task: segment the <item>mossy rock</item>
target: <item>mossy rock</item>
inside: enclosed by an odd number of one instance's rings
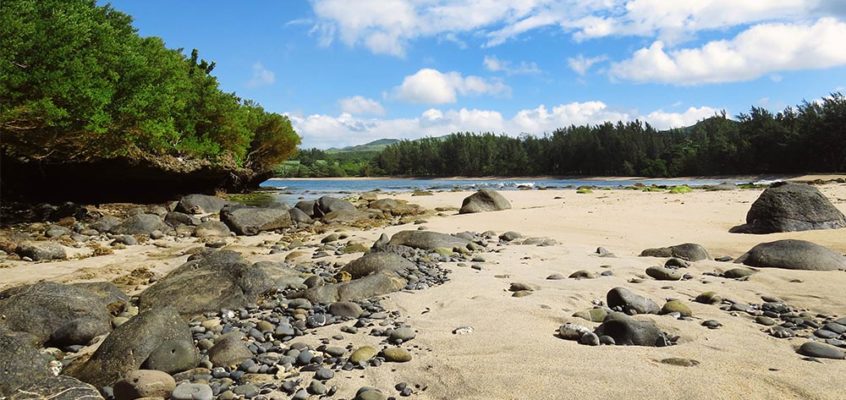
[[[441,256],[450,257],[456,254],[454,252],[451,248],[440,247],[433,250]]]
[[[669,193],[674,194],[682,194],[689,193],[693,191],[693,189],[686,185],[682,185],[678,186],[674,186],[670,188]]]
[[[271,192],[257,191],[257,192],[238,194],[231,194],[227,195],[228,200],[249,206],[258,207],[271,207],[280,205],[277,197]]]
[[[688,305],[679,300],[670,300],[663,306],[660,313],[663,314],[668,314],[678,312],[681,316],[688,317],[692,316],[692,311]]]
[[[592,189],[588,187],[581,187],[576,190],[577,195],[578,194],[588,194],[593,193]]]
[[[594,308],[586,310],[578,311],[571,316],[581,318],[593,322],[600,322],[604,321],[607,316],[607,311],[602,308]]]
[[[363,253],[369,251],[369,248],[363,244],[359,243],[353,243],[346,245],[342,250],[343,254],[359,253]]]
[[[402,348],[398,347],[385,348],[382,353],[386,361],[393,362],[399,362],[399,363],[411,361],[412,355],[406,350]]]
[[[716,292],[712,291],[707,291],[702,293],[695,298],[695,301],[704,304],[718,304],[722,302],[722,297],[717,294]]]
[[[644,192],[663,192],[664,190],[665,189],[657,186],[647,186],[649,187],[645,187],[641,190]]]
[[[356,364],[362,362],[367,362],[378,354],[378,351],[374,347],[370,346],[362,346],[354,351],[350,356],[349,361]]]

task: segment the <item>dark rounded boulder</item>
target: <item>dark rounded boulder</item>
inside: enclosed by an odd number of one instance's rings
[[[196,214],[217,213],[226,205],[226,201],[223,199],[215,196],[199,194],[191,194],[182,197],[177,204],[176,211],[188,214]]]
[[[149,235],[156,230],[164,232],[169,230],[168,227],[158,215],[150,214],[139,214],[128,217],[119,224],[113,227],[110,232],[114,234],[129,235]]]
[[[313,218],[315,215],[314,210],[315,212],[315,207],[317,202],[314,200],[301,200],[293,207],[302,211],[310,218]]]
[[[846,216],[833,205],[817,188],[807,184],[791,183],[776,183],[766,189],[752,205],[746,216],[746,223],[732,228],[729,232],[736,233],[765,234],[769,233],[799,231],[823,229],[837,229],[846,227]]]
[[[49,371],[47,359],[42,356],[35,347],[22,338],[0,331],[0,398],[14,394],[18,388],[25,387],[53,375]]]
[[[37,261],[62,260],[67,258],[67,254],[64,248],[58,243],[42,241],[27,241],[17,246],[15,250],[18,255],[22,257],[28,257],[32,260]]]
[[[614,343],[618,345],[653,346],[657,346],[661,343],[664,336],[663,332],[657,327],[653,321],[638,320],[624,314],[616,312],[608,313],[608,315],[604,321],[595,331],[596,336],[608,336],[614,339]]]
[[[712,258],[706,249],[702,245],[691,243],[685,243],[683,244],[659,248],[654,248],[643,250],[640,256],[645,257],[655,257],[668,258],[673,257],[689,261],[693,261],[708,260]]]
[[[81,364],[73,364],[66,369],[67,374],[99,387],[112,385],[130,371],[140,369],[152,354],[160,352],[162,347],[172,347],[179,343],[186,348],[193,348],[193,338],[187,323],[174,308],[165,307],[144,311],[118,327],[105,339],[87,361]],[[195,367],[200,358],[194,347],[194,358],[187,363],[179,366],[175,370],[186,370]]]
[[[340,270],[350,274],[353,279],[357,279],[369,275],[377,273],[394,272],[400,272],[415,269],[415,264],[400,256],[393,253],[377,252],[365,255],[348,263]]]
[[[466,247],[471,241],[455,236],[436,232],[412,230],[414,231],[401,231],[393,235],[387,245],[404,246],[427,250],[434,250],[440,248]]]
[[[744,264],[752,267],[803,270],[830,271],[841,269],[846,269],[846,257],[825,247],[803,240],[786,239],[777,241],[758,244],[740,257],[734,262]]]
[[[617,287],[610,290],[606,296],[606,301],[609,308],[619,307],[626,312],[633,312],[639,314],[655,314],[659,312],[660,308],[657,303],[645,297],[639,295],[626,288],[621,287]]]
[[[251,207],[241,206],[227,206],[220,211],[220,220],[238,235],[256,235],[261,232],[291,227],[293,223],[291,216],[287,209],[282,207],[276,208]]]
[[[305,212],[299,208],[295,207],[288,210],[291,217],[292,221],[299,225],[300,224],[308,224],[313,222],[312,218]]]
[[[492,211],[511,209],[511,203],[495,190],[489,189],[481,189],[472,195],[465,198],[459,211],[460,214],[474,213]]]

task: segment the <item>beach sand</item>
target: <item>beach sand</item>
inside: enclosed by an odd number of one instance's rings
[[[695,279],[672,282],[645,279],[640,283],[629,283],[630,278],[644,278],[646,267],[663,264],[664,259],[637,257],[643,249],[692,242],[705,246],[713,256],[739,256],[756,244],[785,238],[806,239],[846,254],[846,229],[759,235],[729,234],[729,228],[744,222],[746,212],[762,190],[743,190],[674,194],[619,190],[597,190],[587,195],[570,190],[500,192],[514,205],[511,210],[465,215],[453,211],[427,218],[426,229],[448,233],[466,231],[516,231],[526,236],[553,238],[560,244],[548,247],[507,245],[485,254],[482,271],[450,264],[451,281],[423,291],[393,293],[382,302],[389,309],[396,309],[417,332],[417,337],[406,345],[415,357],[411,362],[338,373],[330,383],[339,387],[338,397],[351,398],[360,386],[373,386],[396,396],[395,383],[426,385],[411,398],[426,399],[846,399],[846,360],[807,361],[794,351],[806,338],[779,339],[769,336],[748,314],[732,315],[715,306],[691,302],[695,295],[713,290],[724,297],[748,303],[761,303],[760,295],[776,296],[793,306],[828,315],[846,316],[846,271],[825,272],[766,269],[741,282],[702,274],[734,268],[735,264],[706,261],[696,262],[687,270]],[[598,325],[571,317],[574,312],[590,308],[592,300],[604,300],[608,289],[624,286],[661,304],[668,298],[682,299],[693,311],[693,321],[677,320],[667,316],[648,316],[663,330],[680,336],[679,345],[667,347],[586,346],[556,337],[559,325],[570,320],[591,327]],[[62,281],[110,279],[142,265],[164,274],[188,258],[181,253],[197,244],[187,241],[169,243],[170,248],[135,246],[114,255],[42,264],[11,262],[9,268],[0,269],[0,288],[43,279]],[[431,196],[389,195],[428,207],[458,207],[469,192],[446,192]],[[240,239],[238,246],[252,260],[282,260],[286,254],[268,255],[267,248],[255,247],[264,241],[275,241],[277,234]],[[348,230],[353,238],[370,243],[382,234],[418,228],[411,224],[364,231]],[[840,210],[846,212],[846,184],[828,184],[818,187]],[[567,275],[578,270],[613,271],[613,276],[586,279],[545,280],[552,272]],[[360,334],[347,336],[335,345],[378,345],[381,338]],[[339,332],[339,324],[318,329],[316,333],[296,340],[314,344]],[[537,288],[530,296],[515,299],[507,290],[511,282],[527,283]],[[672,357],[694,359],[699,365],[686,367],[664,364],[660,360]],[[699,324],[708,318],[719,321],[724,327],[712,331]],[[615,254],[615,258],[599,258],[594,251],[601,245]],[[473,333],[455,336],[454,328],[471,325]]]

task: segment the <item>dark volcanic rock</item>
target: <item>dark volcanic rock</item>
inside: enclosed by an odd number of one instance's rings
[[[512,208],[510,202],[497,192],[491,189],[482,189],[463,200],[462,206],[459,211],[460,214],[474,213],[490,211],[498,211]]]
[[[665,258],[674,257],[689,261],[698,261],[711,259],[711,257],[705,248],[698,244],[687,243],[683,244],[660,248],[645,249],[639,256],[654,257],[661,257]]]
[[[399,245],[428,250],[434,250],[440,248],[466,247],[470,242],[465,239],[443,233],[424,231],[400,231],[392,236],[388,244],[391,245]]]
[[[809,341],[801,345],[798,350],[799,353],[810,357],[837,359],[842,359],[846,358],[846,353],[842,350],[836,347],[826,344],[813,341]]]
[[[660,308],[657,303],[645,297],[636,294],[626,288],[618,287],[610,290],[607,294],[606,299],[609,308],[621,307],[623,311],[629,312],[633,311],[639,314],[655,314],[659,312]]]
[[[199,194],[191,194],[182,197],[177,204],[176,211],[182,212],[188,214],[218,213],[227,203],[224,199],[214,196]]]
[[[65,249],[57,243],[51,242],[25,242],[16,247],[16,253],[22,257],[28,257],[34,261],[60,260],[68,258]]]
[[[95,387],[71,377],[62,375],[58,376],[52,376],[18,389],[15,393],[7,398],[7,400],[71,400],[88,399],[95,400],[103,398]]]
[[[599,336],[608,336],[614,339],[614,342],[618,345],[655,346],[659,345],[661,339],[664,335],[654,322],[637,320],[624,314],[614,312],[609,314],[603,323],[596,329],[595,333]]]
[[[291,227],[293,224],[290,214],[286,208],[266,208],[234,206],[227,206],[220,211],[220,219],[233,231],[239,235],[255,235],[260,232]]]
[[[341,270],[350,274],[353,279],[356,279],[377,273],[385,273],[389,272],[394,273],[414,269],[415,265],[411,262],[400,256],[393,253],[380,253],[367,254],[345,265]]]
[[[298,224],[307,224],[313,222],[311,217],[309,215],[299,208],[295,207],[290,209],[289,211],[292,221]]]
[[[59,346],[72,345],[85,345],[95,337],[109,332],[111,328],[111,316],[108,308],[110,300],[81,287],[50,282],[42,282],[36,284],[12,288],[0,293],[0,314],[5,317],[0,323],[12,331],[29,333],[40,344],[48,343]]]
[[[130,371],[139,369],[148,359],[155,352],[162,346],[171,347],[180,342],[187,348],[193,347],[193,339],[187,323],[175,309],[165,307],[142,312],[114,330],[84,364],[71,365],[66,373],[98,387],[111,385]],[[194,360],[175,369],[186,370],[195,366],[199,360],[195,352]]]
[[[823,229],[837,229],[846,227],[846,216],[841,212],[816,188],[810,185],[793,183],[777,183],[766,189],[752,205],[746,217],[746,224],[734,227],[729,232],[758,234]]]
[[[180,212],[172,211],[174,212],[168,212],[165,217],[165,221],[169,226],[175,227],[180,225],[195,226],[200,224],[201,222],[200,218],[195,216]]]
[[[211,220],[209,221],[203,222],[197,225],[196,229],[194,231],[194,236],[199,238],[210,237],[226,237],[230,236],[231,231],[227,225],[222,222],[218,221]]]
[[[157,230],[160,231],[167,231],[168,227],[159,216],[152,214],[139,214],[127,218],[119,224],[111,229],[111,233],[115,234],[138,235],[148,235]]]
[[[29,385],[52,375],[48,368],[48,361],[32,345],[17,337],[9,335],[0,331],[0,397],[12,395],[19,388]]]
[[[237,309],[256,302],[260,295],[279,286],[283,286],[292,281],[302,281],[297,272],[281,264],[266,262],[255,263],[251,265],[236,252],[223,250],[191,260],[174,270],[140,294],[139,305],[143,311],[171,305],[183,315],[196,315],[209,311],[217,311],[223,308]]]
[[[826,271],[842,269],[846,268],[846,257],[825,247],[807,241],[787,239],[757,245],[736,260],[735,262],[755,267],[765,267],[789,269]]]
[[[300,210],[304,212],[308,217],[313,218],[315,214],[314,215],[314,210],[317,202],[314,200],[303,200],[296,203],[295,208]]]

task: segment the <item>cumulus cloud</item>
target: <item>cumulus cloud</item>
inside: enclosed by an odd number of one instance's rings
[[[515,65],[511,61],[498,59],[496,56],[484,56],[483,63],[484,67],[489,71],[496,72],[502,72],[508,75],[524,75],[537,74],[541,72],[536,63],[522,61]]]
[[[336,147],[362,143],[383,138],[411,139],[427,136],[438,136],[461,131],[503,133],[515,136],[524,133],[539,135],[551,132],[555,129],[572,125],[590,125],[610,121],[631,121],[635,119],[646,121],[660,129],[688,126],[701,119],[714,115],[718,111],[710,107],[692,107],[680,114],[659,110],[643,115],[630,111],[614,110],[602,101],[575,102],[548,107],[544,105],[518,111],[508,119],[498,111],[463,108],[444,110],[431,108],[412,118],[381,119],[356,117],[348,113],[332,116],[316,114],[307,116],[291,114],[289,116],[295,128],[303,137],[303,147]]]
[[[586,75],[589,69],[594,65],[601,62],[607,60],[607,56],[604,55],[592,57],[586,57],[580,54],[575,57],[571,57],[566,60],[570,68],[578,74],[582,76]]]
[[[247,87],[254,88],[272,85],[275,81],[275,73],[272,71],[264,67],[262,63],[256,62],[252,67],[252,75],[247,83]]]
[[[816,0],[549,0],[498,1],[494,0],[360,0],[353,2],[345,0],[312,0],[315,21],[311,32],[318,35],[322,44],[327,45],[338,39],[350,46],[364,46],[374,53],[403,56],[409,43],[421,37],[436,37],[462,44],[458,36],[481,37],[483,47],[496,46],[530,31],[548,27],[556,28],[571,34],[576,41],[610,36],[629,36],[657,37],[665,43],[676,43],[705,30],[716,30],[765,22],[790,22],[825,16],[842,16],[846,11],[842,6],[833,6],[834,1]]]
[[[385,115],[385,111],[382,105],[378,101],[360,96],[355,96],[339,100],[339,104],[343,113],[352,114]]]
[[[846,65],[846,52],[842,41],[846,38],[846,23],[830,18],[822,18],[812,24],[791,24],[777,23],[756,25],[742,32],[730,40],[711,41],[700,47],[674,50],[666,50],[664,42],[656,41],[650,46],[636,51],[631,58],[611,65],[610,75],[615,78],[639,82],[657,82],[683,85],[751,80],[778,71],[825,68]]]
[[[435,104],[455,103],[459,95],[506,95],[510,93],[510,88],[499,80],[492,80],[474,76],[464,76],[457,72],[449,72],[443,73],[434,69],[424,68],[411,75],[405,77],[401,85],[394,88],[391,93],[393,98],[412,103]]]

